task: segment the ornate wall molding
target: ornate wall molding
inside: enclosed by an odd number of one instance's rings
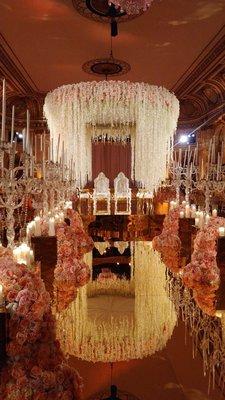
[[[183,75],[176,83],[172,89],[180,100],[181,112],[179,122],[179,126],[184,128],[193,127],[200,125],[208,120],[212,123],[214,121],[225,112],[225,27],[223,27],[205,48],[202,52]]]

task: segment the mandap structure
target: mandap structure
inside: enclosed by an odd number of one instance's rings
[[[139,183],[141,187],[153,192],[160,184],[166,175],[167,165],[173,142],[173,136],[176,130],[179,113],[179,103],[175,95],[164,88],[150,85],[145,83],[136,83],[117,81],[105,81],[97,82],[94,81],[62,86],[47,94],[44,106],[44,111],[47,121],[54,150],[54,160],[57,161],[60,153],[64,159],[65,163],[70,163],[74,165],[76,180],[79,186],[83,187],[88,181],[92,180],[92,150],[91,141],[101,139],[126,141],[128,136],[131,140],[132,156],[132,179]]]

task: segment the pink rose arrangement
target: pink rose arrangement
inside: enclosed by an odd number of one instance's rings
[[[54,274],[55,278],[55,285],[57,300],[57,306],[59,311],[66,308],[75,298],[77,293],[77,289],[85,284],[89,281],[90,275],[89,267],[82,259],[83,255],[88,252],[93,248],[93,242],[84,229],[82,220],[78,213],[72,210],[68,210],[68,216],[70,220],[70,224],[69,226],[65,223],[60,224],[56,229],[57,245],[57,263]]]
[[[55,321],[51,312],[49,293],[46,291],[44,283],[40,276],[39,271],[21,264],[16,263],[10,250],[1,251],[0,258],[0,270],[1,284],[3,285],[7,307],[10,313],[8,332],[7,357],[7,363],[1,372],[0,400],[53,400],[62,399],[66,400],[79,399],[81,394],[82,386],[82,381],[78,373],[72,368],[67,365],[59,344],[55,336]]]
[[[185,285],[193,290],[193,297],[200,308],[206,313],[210,315],[215,315],[215,308],[216,292],[219,287],[220,277],[220,272],[216,260],[217,255],[216,242],[219,236],[218,229],[220,226],[224,226],[225,219],[220,217],[211,218],[208,224],[198,232],[194,244],[194,250],[191,258],[191,262],[183,269],[183,283]]]
[[[165,264],[172,272],[177,273],[180,269],[180,258],[181,242],[178,234],[179,230],[179,221],[180,211],[184,209],[181,206],[169,211],[169,213],[165,217],[163,224],[163,229],[161,234],[153,238],[153,248],[158,251],[161,255],[162,259]]]

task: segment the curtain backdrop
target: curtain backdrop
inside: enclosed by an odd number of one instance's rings
[[[92,143],[92,175],[93,181],[98,176],[99,172],[103,172],[110,180],[110,186],[113,187],[113,181],[119,172],[123,172],[131,181],[131,143],[121,144],[117,144],[109,142],[102,143],[101,141],[97,143]]]

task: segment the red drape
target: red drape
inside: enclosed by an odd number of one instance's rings
[[[103,142],[92,143],[92,176],[93,180],[98,176],[99,172],[103,172],[109,178],[110,182],[110,186],[113,187],[113,182],[115,178],[119,172],[124,172],[125,176],[131,179],[131,145],[129,142],[125,144],[121,144],[108,142],[102,143]]]

